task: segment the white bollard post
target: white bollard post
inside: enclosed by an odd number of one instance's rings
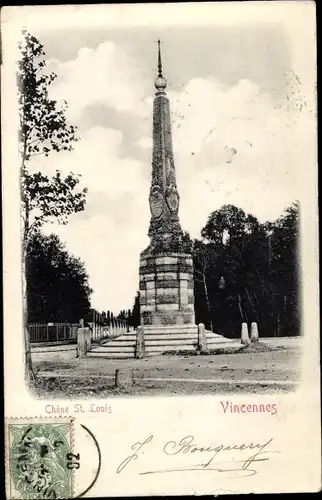
[[[207,341],[205,329],[205,325],[203,323],[199,323],[198,326],[198,349],[202,352],[208,351],[207,350]]]
[[[251,337],[251,342],[257,342],[259,337],[258,328],[257,322],[252,322],[251,325],[251,334],[250,339]]]
[[[249,335],[248,330],[248,326],[246,322],[244,322],[242,323],[241,334],[241,343],[245,345],[249,345],[250,343]]]

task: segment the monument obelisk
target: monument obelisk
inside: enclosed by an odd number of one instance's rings
[[[152,164],[152,176],[149,199],[151,217],[149,230],[150,244],[140,255],[140,315],[141,325],[153,331],[153,326],[182,325],[182,327],[195,325],[193,278],[193,264],[190,245],[184,237],[179,220],[179,196],[177,188],[172,141],[169,101],[166,94],[167,81],[163,77],[160,44],[158,40],[158,75],[154,83],[156,90],[153,107],[153,141]]]

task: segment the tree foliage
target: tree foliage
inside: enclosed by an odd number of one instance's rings
[[[45,52],[40,41],[25,29],[22,32],[22,38],[18,45],[20,58],[17,63],[17,92],[19,112],[19,150],[21,161],[21,206],[22,228],[22,259],[24,327],[25,355],[25,374],[28,381],[35,378],[32,366],[28,325],[28,312],[26,263],[29,241],[45,223],[55,221],[66,225],[69,215],[84,209],[85,205],[86,189],[78,192],[76,188],[79,182],[79,176],[70,173],[64,178],[58,170],[52,178],[40,172],[31,172],[29,165],[33,157],[41,155],[47,157],[51,152],[70,151],[73,147],[73,143],[78,140],[76,133],[76,127],[67,123],[66,114],[67,105],[65,101],[61,106],[49,96],[49,90],[50,86],[56,78],[56,74],[46,72]]]
[[[298,252],[297,248],[298,236],[299,205],[295,203],[285,211],[277,221],[261,224],[252,214],[247,214],[241,209],[232,205],[226,205],[210,215],[201,233],[203,240],[194,242],[195,298],[196,318],[215,330],[228,336],[240,336],[240,322],[258,321],[262,334],[269,335],[292,335],[299,334],[300,326],[298,268]],[[219,280],[222,275],[224,286],[219,286]]]
[[[135,328],[140,325],[140,293],[141,292],[137,291],[132,309],[131,316],[130,326],[132,326]]]
[[[88,278],[83,261],[69,254],[65,246],[55,234],[46,236],[36,232],[32,237],[28,246],[27,259],[27,293],[29,317],[30,322],[77,322],[90,312],[90,295],[92,291],[89,285]]]
[[[57,102],[49,97],[49,87],[58,76],[54,73],[45,73],[46,62],[44,58],[45,54],[42,44],[24,28],[22,33],[23,37],[18,46],[20,53],[17,75],[18,79],[18,100],[20,112],[20,155],[26,161],[30,160],[32,156],[43,154],[47,157],[51,150],[59,151],[72,149],[72,143],[78,139],[76,135],[76,127],[67,124],[65,113],[68,104],[64,101],[63,106],[59,108]]]
[[[60,105],[49,96],[49,87],[58,76],[54,73],[46,73],[45,53],[40,42],[24,29],[22,39],[19,43],[20,57],[17,68],[18,97],[20,122],[19,135],[19,149],[21,160],[21,183],[22,215],[24,222],[23,241],[25,250],[30,235],[41,228],[44,223],[54,220],[66,225],[69,215],[84,210],[86,189],[77,192],[76,188],[79,181],[79,176],[71,173],[64,178],[58,170],[52,178],[40,172],[34,173],[29,172],[27,166],[33,157],[39,155],[48,156],[50,152],[69,151],[73,150],[73,143],[78,140],[76,133],[76,127],[67,123],[66,115],[67,103],[65,102]]]

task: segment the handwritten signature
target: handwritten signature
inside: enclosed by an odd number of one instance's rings
[[[176,467],[158,470],[152,470],[140,472],[140,475],[155,474],[175,472],[200,471],[215,471],[226,477],[234,478],[238,478],[250,476],[257,474],[254,464],[260,462],[264,462],[269,460],[268,454],[279,453],[279,451],[268,449],[269,445],[273,442],[273,437],[263,443],[254,443],[230,444],[226,445],[222,444],[201,446],[196,443],[194,436],[188,435],[178,441],[169,441],[164,444],[162,451],[165,455],[172,456],[178,456],[194,454],[198,455],[203,454],[207,456],[206,461],[200,464]],[[154,435],[150,435],[143,441],[134,443],[131,447],[132,454],[126,457],[118,466],[116,472],[120,473],[132,462],[138,459],[141,454],[144,454],[148,444],[154,440]],[[246,450],[250,451],[246,459],[234,459],[227,461],[218,461],[213,459],[223,456],[224,452],[242,452]]]

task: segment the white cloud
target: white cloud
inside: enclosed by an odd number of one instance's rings
[[[153,145],[152,137],[142,137],[140,140],[135,143],[135,146],[139,147],[143,149],[151,149]]]
[[[118,113],[119,123],[118,130],[96,126],[85,133],[73,152],[54,154],[47,159],[35,160],[32,167],[52,172],[57,168],[66,173],[73,171],[82,175],[82,184],[89,188],[88,202],[85,212],[73,216],[67,227],[50,227],[46,230],[56,230],[66,242],[69,250],[84,260],[94,289],[93,306],[102,309],[118,310],[131,307],[138,284],[139,253],[149,244],[147,234],[150,215],[148,201],[149,181],[145,174],[147,165],[126,153],[130,146],[122,132],[124,110],[133,117],[133,128],[137,127],[143,116],[152,122],[152,98],[143,94],[142,77],[136,64],[119,46],[107,41],[94,49],[82,48],[74,61],[52,62],[59,75],[59,80],[54,88],[55,94],[67,100],[70,107],[70,116],[81,120],[82,111],[86,106],[101,104],[112,108]],[[300,198],[298,173],[305,159],[305,153],[299,145],[303,127],[296,110],[276,108],[275,103],[252,82],[244,79],[233,87],[224,86],[211,77],[192,79],[181,92],[169,92],[173,124],[173,138],[178,184],[181,199],[180,212],[182,226],[197,238],[209,214],[224,204],[231,203],[251,212],[263,220],[278,217],[286,205]],[[151,149],[152,141],[145,133],[134,145],[143,149]]]
[[[107,41],[98,45],[96,50],[85,47],[79,50],[76,59],[64,62],[51,60],[48,65],[48,69],[55,71],[59,76],[52,86],[51,90],[53,98],[67,100],[69,107],[68,115],[74,119],[80,118],[83,108],[99,103],[120,112],[129,112],[137,116],[143,116],[146,111],[146,105],[143,101],[143,83],[134,59],[128,56],[121,46],[111,41]]]
[[[244,79],[232,88],[222,86],[212,79],[192,79],[180,93],[171,93],[171,104],[173,120],[173,138],[176,160],[178,182],[181,196],[181,217],[183,225],[195,236],[199,236],[201,228],[205,223],[209,213],[224,204],[229,203],[235,204],[264,220],[278,217],[285,207],[300,196],[299,187],[299,173],[302,166],[303,157],[299,156],[296,147],[300,132],[301,122],[296,110],[276,108],[274,102],[253,83]]]

